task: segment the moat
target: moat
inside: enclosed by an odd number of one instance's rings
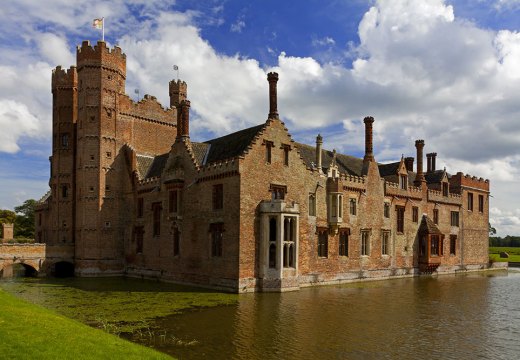
[[[520,271],[510,270],[454,275],[400,279],[311,288],[289,293],[228,294],[150,281],[114,278],[30,279],[26,278],[0,282],[0,287],[9,292],[83,322],[183,359],[368,359],[411,359],[424,358],[447,359],[511,359],[520,357]]]

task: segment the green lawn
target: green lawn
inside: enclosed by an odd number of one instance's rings
[[[489,247],[489,255],[491,260],[499,262],[520,262],[520,247]],[[500,258],[500,257],[499,253],[503,251],[509,253],[509,258]]]
[[[172,359],[168,356],[152,349],[129,342],[115,336],[82,324],[36,305],[31,304],[15,297],[0,289],[0,353],[2,358],[9,359]]]

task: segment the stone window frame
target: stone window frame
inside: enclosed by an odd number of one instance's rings
[[[419,208],[417,206],[413,206],[412,209],[412,222],[414,223],[418,223],[419,219]]]
[[[451,256],[455,256],[456,255],[456,251],[457,235],[450,235],[450,254]]]
[[[439,209],[433,209],[433,221],[435,225],[438,225],[439,223]]]
[[[405,206],[401,205],[397,205],[395,206],[396,216],[396,225],[397,233],[403,234],[404,233],[405,225]]]
[[[144,199],[143,197],[139,197],[137,198],[136,211],[136,217],[138,218],[142,218],[144,215]]]
[[[153,237],[159,237],[161,233],[161,228],[162,206],[162,202],[158,201],[160,202],[156,202],[152,203],[152,231]]]
[[[381,255],[386,256],[390,256],[391,240],[391,231],[389,230],[383,229],[381,232]]]
[[[287,193],[287,185],[271,184],[270,185],[269,191],[271,192],[271,200],[285,200],[285,197]]]
[[[389,219],[390,217],[390,203],[389,201],[385,201],[384,204],[384,218]]]
[[[266,148],[265,153],[265,163],[267,164],[271,164],[272,162],[272,150],[274,147],[274,141],[264,140],[263,144],[264,144]]]
[[[460,218],[459,211],[451,211],[450,216],[450,223],[452,227],[459,227],[459,220]]]
[[[223,222],[209,223],[210,250],[210,254],[212,258],[218,258],[222,257],[223,253],[223,236],[225,231]]]
[[[363,257],[369,257],[370,255],[371,248],[370,239],[371,230],[369,229],[361,229],[360,234],[360,255]]]
[[[350,256],[349,255],[349,251],[350,233],[350,229],[348,228],[340,228],[339,231],[339,247],[338,252],[339,256],[346,257]]]
[[[478,196],[478,209],[479,213],[484,213],[484,195],[480,194]]]
[[[467,210],[469,211],[473,211],[473,194],[472,192],[468,192],[467,195],[467,202],[468,202],[467,206]]]
[[[357,216],[357,199],[354,197],[350,197],[349,200],[349,214],[352,216]]]
[[[328,228],[324,227],[317,227],[316,231],[317,237],[317,254],[318,258],[328,258],[328,238],[329,234],[328,232]]]
[[[309,209],[308,210],[309,216],[311,216],[315,217],[316,215],[316,194],[312,193],[309,193],[308,202]]]
[[[289,166],[289,154],[291,150],[291,146],[288,144],[282,144],[281,147],[283,150],[283,162],[284,166]]]
[[[408,186],[408,175],[402,174],[400,174],[399,177],[399,188],[403,190],[407,190]]]

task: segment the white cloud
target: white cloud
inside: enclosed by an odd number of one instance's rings
[[[315,46],[328,46],[335,45],[336,41],[332,38],[327,36],[327,37],[322,38],[318,39],[313,39],[312,41],[312,45]]]
[[[230,28],[231,32],[241,33],[244,28],[245,28],[246,24],[244,20],[242,19],[237,19],[237,21],[236,22],[232,24]]]
[[[0,128],[3,129],[0,133],[0,152],[14,153],[20,150],[17,142],[22,135],[35,136],[39,133],[39,121],[30,112],[25,104],[10,100],[0,99]]]

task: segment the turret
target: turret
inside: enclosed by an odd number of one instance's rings
[[[169,82],[169,85],[170,107],[174,107],[178,108],[182,102],[182,101],[187,99],[187,83],[183,81],[179,80],[173,80]]]

